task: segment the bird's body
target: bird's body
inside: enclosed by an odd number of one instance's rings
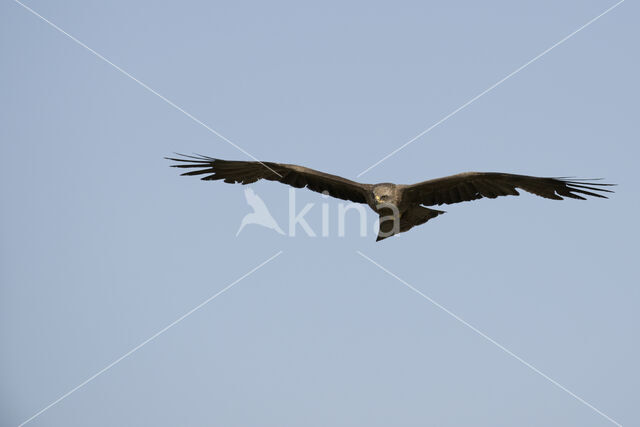
[[[396,234],[407,231],[415,226],[420,225],[437,216],[445,212],[443,211],[430,209],[420,205],[403,196],[405,195],[404,190],[407,186],[390,183],[374,184],[367,200],[367,204],[380,216],[380,230],[377,239],[379,241]]]
[[[223,180],[227,183],[249,184],[261,179],[281,182],[297,188],[305,188],[345,200],[366,204],[380,216],[380,227],[378,241],[420,225],[445,212],[427,207],[479,199],[510,195],[519,195],[518,188],[544,198],[561,200],[565,197],[584,200],[586,196],[606,198],[601,192],[613,192],[603,187],[613,184],[596,183],[579,179],[551,178],[492,172],[468,172],[409,185],[402,185],[391,183],[366,184],[296,165],[267,162],[229,161],[203,156],[184,156],[180,158],[167,158],[181,163],[173,167],[194,169],[181,175],[205,175],[201,180]]]

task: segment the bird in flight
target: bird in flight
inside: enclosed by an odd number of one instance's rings
[[[547,199],[562,200],[566,197],[583,200],[588,196],[607,198],[603,193],[613,193],[608,187],[616,184],[597,183],[592,180],[541,177],[493,172],[467,172],[408,185],[388,183],[365,184],[298,165],[253,161],[230,161],[199,155],[188,156],[179,153],[177,157],[169,157],[165,159],[177,162],[173,167],[191,169],[181,175],[188,176],[204,175],[201,179],[207,181],[222,180],[226,183],[250,184],[262,179],[284,183],[296,188],[303,188],[353,202],[367,204],[380,216],[379,232],[376,241],[407,231],[446,212],[426,207],[502,196],[519,195],[517,188]]]

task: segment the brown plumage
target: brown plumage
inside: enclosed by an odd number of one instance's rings
[[[229,161],[198,155],[194,156],[180,155],[180,158],[166,158],[180,163],[171,166],[181,168],[194,169],[181,174],[187,176],[203,175],[202,180],[222,180],[227,183],[249,184],[262,179],[280,182],[298,188],[306,187],[314,191],[352,202],[368,204],[381,217],[380,229],[377,240],[381,240],[392,235],[406,231],[421,224],[445,212],[424,207],[510,195],[519,196],[517,188],[547,199],[562,200],[566,197],[583,200],[588,196],[607,198],[603,193],[612,193],[607,187],[615,184],[596,183],[591,180],[540,177],[492,172],[467,172],[408,185],[398,185],[390,183],[365,184],[297,165],[250,161]]]

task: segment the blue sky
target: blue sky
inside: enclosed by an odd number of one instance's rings
[[[357,215],[348,216],[346,237],[284,236],[252,225],[234,236],[248,208],[242,187],[181,178],[163,157],[174,152],[195,152],[226,159],[247,159],[246,155],[11,0],[0,3],[2,127],[0,286],[0,424],[17,426],[280,251],[280,255],[28,423],[35,426],[186,425],[232,426],[613,425],[607,418],[551,382],[550,378],[621,425],[636,425],[640,358],[637,271],[638,213],[638,108],[637,3],[625,2],[360,178],[362,182],[408,183],[469,170],[510,172],[544,176],[602,177],[619,184],[611,200],[553,202],[528,195],[447,206],[448,213],[408,233],[375,244],[374,236],[359,237]],[[36,0],[25,4],[259,159],[300,164],[355,179],[357,174],[616,3],[599,1],[379,2],[114,2]],[[283,227],[287,223],[289,190],[280,184],[259,182],[251,185]],[[544,374],[545,378],[359,255],[358,250]],[[322,201],[335,216],[339,202],[299,189],[297,203],[316,203],[306,219],[319,230]]]

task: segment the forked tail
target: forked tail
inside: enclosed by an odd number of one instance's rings
[[[380,213],[380,221],[379,232],[376,241],[382,240],[393,235],[407,231],[414,227],[425,223],[431,219],[446,212],[420,206],[416,206],[404,212],[400,217],[399,221],[392,216],[384,213]]]

